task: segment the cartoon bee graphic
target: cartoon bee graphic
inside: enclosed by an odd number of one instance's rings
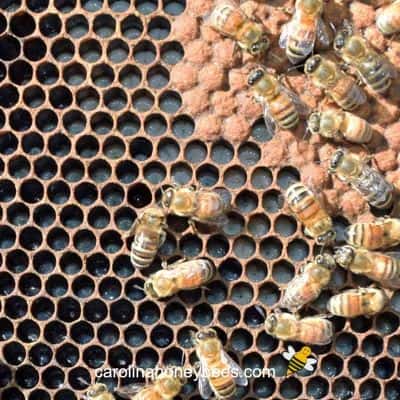
[[[311,78],[312,81],[315,86],[325,91],[325,94],[330,97],[342,108],[346,110],[351,110],[365,103],[366,99],[366,96],[363,90],[358,86],[353,78],[341,71],[338,65],[334,62],[315,54],[306,61],[304,70],[306,75]]]
[[[193,337],[194,344],[199,361],[199,392],[203,399],[208,399],[214,394],[217,399],[228,399],[236,393],[236,386],[248,386],[248,381],[239,365],[225,352],[215,330],[211,329],[207,329],[196,332]]]
[[[348,318],[352,318],[363,315],[368,316],[374,315],[382,311],[388,302],[389,298],[384,290],[379,288],[371,287],[367,288],[349,289],[330,298],[327,304],[327,308],[331,314]]]
[[[253,89],[255,100],[262,104],[264,109],[264,118],[267,129],[270,135],[274,135],[277,126],[282,129],[292,129],[298,124],[300,116],[308,114],[308,109],[294,93],[285,87],[279,82],[278,78],[262,69],[258,68],[249,73],[248,83]]]
[[[208,19],[209,23],[214,29],[222,34],[235,40],[238,46],[252,55],[257,56],[266,52],[270,45],[270,41],[266,30],[262,24],[249,18],[239,7],[229,0],[223,0],[216,5]]]
[[[381,33],[385,35],[390,35],[396,33],[400,31],[400,0],[396,0],[377,15],[376,24]]]
[[[300,308],[318,298],[323,288],[327,286],[331,278],[332,272],[336,265],[334,258],[329,254],[325,253],[317,256],[313,260],[302,267],[299,274],[289,283],[283,295],[281,302],[281,307],[286,308],[293,312],[297,312]]]
[[[131,233],[134,237],[131,247],[130,259],[134,267],[139,268],[144,268],[149,266],[156,256],[158,250],[164,242],[166,238],[165,227],[166,229],[166,215],[164,210],[158,207],[150,207],[143,211],[141,215],[136,219],[132,228]]]
[[[226,213],[230,206],[222,197],[220,194],[215,191],[202,188],[198,189],[193,186],[184,187],[182,186],[174,186],[165,190],[162,195],[161,202],[162,207],[169,212],[176,215],[189,218],[192,225],[193,221],[213,225],[223,225],[227,220]]]
[[[286,196],[289,207],[298,220],[305,226],[305,234],[314,238],[319,245],[326,245],[332,243],[335,239],[336,235],[333,229],[333,225],[332,220],[320,203],[314,193],[302,183],[296,182],[289,187],[286,192]]]
[[[316,135],[318,134],[328,139],[332,139],[335,141],[340,142],[344,140],[358,144],[370,142],[373,136],[373,130],[370,124],[365,120],[349,112],[338,110],[327,110],[319,112],[313,112],[308,119],[307,128],[312,134]]]
[[[178,261],[168,266],[163,262],[163,269],[151,275],[144,284],[144,290],[147,295],[154,299],[158,299],[170,296],[181,290],[186,290],[200,287],[210,281],[215,276],[215,266],[210,260],[201,258],[193,260],[187,261],[184,259]]]
[[[347,64],[355,68],[361,80],[374,91],[381,94],[385,92],[391,85],[395,74],[393,70],[385,59],[374,50],[370,46],[365,39],[358,35],[354,35],[352,26],[346,22],[344,26],[337,34],[334,40],[334,49],[345,62]]]
[[[385,180],[383,176],[375,169],[368,165],[369,158],[362,159],[360,156],[346,151],[342,149],[338,149],[333,155],[328,169],[330,173],[335,174],[340,180],[349,184],[362,195],[365,197],[369,204],[380,209],[387,209],[391,207],[393,202],[393,186]]]
[[[279,42],[280,47],[286,49],[286,54],[289,60],[292,64],[296,64],[302,61],[313,51],[316,40],[320,42],[322,46],[327,48],[330,43],[329,34],[321,17],[323,9],[323,0],[296,0],[295,7],[295,11],[293,17],[289,23],[283,26]]]
[[[370,279],[380,282],[387,287],[396,288],[400,288],[400,253],[395,252],[383,253],[375,252],[364,249],[359,249],[346,245],[336,249],[334,253],[334,257],[337,263],[341,266],[352,271],[353,273],[366,275]]]
[[[304,369],[311,372],[314,370],[314,366],[318,361],[310,356],[312,352],[309,346],[303,346],[297,353],[292,346],[288,345],[288,351],[283,353],[283,357],[289,361],[286,376],[289,376],[300,371]]]
[[[265,324],[265,328],[268,334],[279,339],[286,341],[299,341],[306,344],[319,345],[324,345],[332,342],[334,332],[333,325],[325,316],[318,316],[306,317],[301,319],[297,316],[289,313],[276,312],[269,315],[266,319]]]
[[[379,218],[372,222],[358,223],[353,224],[347,227],[345,231],[345,238],[347,243],[355,247],[362,247],[369,250],[384,249],[400,244],[400,219],[394,218]]]

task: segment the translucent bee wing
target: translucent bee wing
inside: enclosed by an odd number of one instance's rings
[[[203,399],[207,399],[211,397],[213,393],[212,387],[211,386],[209,382],[207,371],[207,367],[204,362],[204,361],[200,360],[200,365],[198,383],[199,392],[201,396]]]
[[[290,98],[294,104],[296,109],[300,115],[305,116],[307,116],[310,112],[310,110],[308,106],[292,91],[283,85],[280,85],[280,87]]]
[[[317,22],[317,40],[321,43],[323,47],[329,47],[330,43],[330,38],[327,26],[326,25],[322,18],[319,18]]]
[[[394,252],[386,252],[385,254],[393,258],[400,260],[400,252],[392,251]]]
[[[237,385],[242,386],[247,386],[248,384],[248,380],[245,375],[241,367],[223,350],[221,352],[221,357],[222,359],[229,367],[233,377]]]
[[[144,384],[139,383],[135,383],[129,385],[123,386],[117,389],[115,392],[120,396],[127,399],[131,399],[133,395],[137,394],[138,393],[147,386]]]
[[[266,102],[263,102],[264,112],[264,119],[267,131],[267,132],[270,136],[274,136],[276,129],[276,125],[275,121],[270,113],[268,105]]]
[[[279,40],[279,44],[280,48],[285,49],[287,45],[288,35],[289,26],[290,22],[284,25],[283,25],[281,33]]]
[[[317,360],[312,358],[308,358],[304,367],[307,371],[313,371],[314,369],[314,364],[318,363],[317,362]]]

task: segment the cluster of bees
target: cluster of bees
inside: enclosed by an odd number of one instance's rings
[[[374,250],[390,248],[400,243],[400,219],[386,217],[367,223],[356,223],[347,228],[346,237],[347,245],[330,249],[335,243],[335,233],[331,218],[313,192],[302,183],[296,182],[287,189],[286,197],[290,210],[304,226],[306,234],[322,246],[322,252],[301,268],[300,272],[288,285],[279,304],[279,309],[267,316],[264,327],[270,335],[285,341],[299,341],[306,344],[323,345],[333,341],[334,331],[330,316],[335,315],[351,318],[362,315],[371,316],[381,311],[388,303],[391,289],[400,287],[400,259],[396,253],[382,253]],[[327,49],[331,42],[323,18],[323,0],[296,0],[293,17],[283,28],[279,42],[291,63],[296,64],[305,61],[304,72],[317,87],[322,89],[341,109],[311,112],[292,91],[282,85],[278,77],[261,67],[250,72],[248,82],[253,90],[255,99],[263,103],[265,124],[272,135],[276,128],[290,129],[296,126],[303,115],[308,115],[307,129],[312,133],[336,140],[344,140],[355,143],[368,143],[372,137],[372,128],[365,120],[349,112],[364,103],[367,97],[359,82],[363,82],[376,93],[382,94],[391,86],[394,75],[393,69],[383,56],[374,51],[365,39],[355,33],[348,23],[337,31],[333,41],[334,50],[347,66],[355,70],[358,80],[346,73],[343,67],[322,55],[312,55],[316,42]],[[136,220],[132,230],[131,261],[137,269],[149,267],[166,237],[167,215],[172,214],[189,218],[192,224],[198,222],[216,226],[223,225],[230,205],[217,192],[201,188],[173,186],[164,191],[159,205],[147,208]],[[192,339],[198,358],[199,392],[205,400],[213,395],[218,399],[228,399],[235,393],[237,385],[246,386],[248,381],[241,368],[226,352],[213,328],[193,332]],[[339,148],[330,159],[329,171],[361,193],[371,206],[387,211],[393,204],[393,188],[378,171],[369,165],[369,160]],[[143,289],[148,297],[157,300],[171,296],[182,290],[199,288],[215,277],[216,269],[214,263],[205,257],[191,260],[180,260],[170,265],[164,264],[161,270],[149,276]],[[270,45],[269,34],[260,22],[250,18],[236,5],[227,0],[220,0],[209,17],[208,23],[223,35],[233,38],[241,49],[257,56],[265,53]],[[333,271],[338,265],[380,283],[381,287],[370,287],[346,290],[330,298],[327,305],[328,314],[302,318],[297,314],[305,306],[317,298],[330,281]],[[137,400],[172,399],[180,393],[184,383],[183,378],[164,372],[151,384],[144,387],[133,385],[116,390],[123,397]],[[400,0],[396,0],[378,14],[377,27],[386,36],[400,31]],[[97,383],[89,387],[86,396],[88,400],[113,400],[114,396],[104,384]],[[228,370],[230,374],[210,374],[210,372]]]

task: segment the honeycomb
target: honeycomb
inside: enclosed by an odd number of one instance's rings
[[[316,371],[285,378],[287,363],[282,354],[288,346],[266,334],[262,326],[264,317],[257,307],[267,314],[278,304],[280,294],[304,262],[321,250],[302,234],[301,226],[290,216],[281,194],[291,181],[309,175],[294,162],[266,163],[266,152],[273,139],[268,134],[258,107],[252,112],[260,115],[252,121],[249,115],[227,118],[227,125],[218,125],[227,110],[243,111],[246,98],[239,94],[239,104],[229,107],[229,90],[224,89],[224,79],[206,89],[219,95],[206,102],[221,105],[218,116],[192,113],[184,103],[187,82],[178,73],[190,44],[192,57],[204,55],[193,40],[185,42],[174,29],[191,29],[192,25],[179,23],[204,13],[198,2],[193,1],[189,15],[185,0],[1,0],[0,29],[0,262],[0,398],[6,400],[76,400],[82,397],[97,368],[154,367],[161,364],[188,365],[195,360],[189,332],[198,327],[215,326],[227,350],[245,368],[276,368],[277,378],[253,378],[247,388],[239,388],[235,398],[250,400],[261,398],[286,399],[302,398],[331,399],[399,399],[400,331],[399,327],[400,295],[395,292],[390,309],[373,318],[333,319],[337,335],[332,345],[312,347],[318,361]],[[222,233],[203,229],[194,234],[185,219],[170,215],[168,237],[152,266],[145,271],[134,270],[129,259],[130,238],[126,237],[139,212],[160,199],[160,188],[173,182],[217,188],[229,194],[234,205]],[[141,289],[147,276],[160,268],[163,260],[172,261],[181,256],[213,258],[218,268],[217,276],[206,288],[182,292],[167,301],[156,302],[148,300]],[[337,268],[331,285],[304,313],[323,312],[329,296],[344,287],[370,284],[368,280]],[[195,381],[185,385],[181,398],[199,400]],[[110,389],[132,383],[132,379],[102,378]],[[334,218],[339,233],[348,222],[343,216]],[[228,132],[239,125],[238,142]],[[216,122],[217,131],[198,133]],[[230,76],[231,90],[235,80]]]

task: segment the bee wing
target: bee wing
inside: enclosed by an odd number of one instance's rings
[[[307,116],[310,112],[309,107],[292,91],[283,85],[280,85],[281,89],[288,95],[294,104],[299,114],[303,116]]]
[[[281,33],[279,40],[279,44],[280,48],[285,49],[287,45],[288,36],[289,26],[290,22],[284,25],[283,25]]]
[[[304,367],[307,371],[313,371],[314,369],[314,364],[318,363],[317,362],[317,360],[312,358],[308,358],[310,359],[307,359],[306,364]]]
[[[276,124],[275,121],[270,113],[268,105],[265,101],[263,101],[264,113],[264,119],[267,131],[270,136],[274,136],[276,128]]]
[[[248,384],[248,380],[245,375],[241,367],[223,350],[222,349],[221,357],[224,362],[228,365],[235,381],[237,385],[242,386],[247,386]]]
[[[320,43],[323,47],[329,47],[330,43],[330,38],[327,26],[326,25],[322,18],[319,18],[317,22],[317,38]]]
[[[288,351],[283,353],[283,357],[287,360],[290,360],[293,356],[295,354],[295,350],[290,344],[288,347]]]
[[[129,385],[123,386],[117,389],[115,392],[120,396],[127,399],[131,399],[132,395],[134,395],[141,391],[147,385],[139,383],[134,383]]]
[[[213,391],[208,378],[207,369],[208,369],[204,362],[200,358],[200,365],[198,383],[199,392],[201,396],[203,399],[207,399],[211,397],[213,393]]]
[[[394,252],[388,252],[385,254],[396,259],[400,260],[400,252],[392,251]]]

